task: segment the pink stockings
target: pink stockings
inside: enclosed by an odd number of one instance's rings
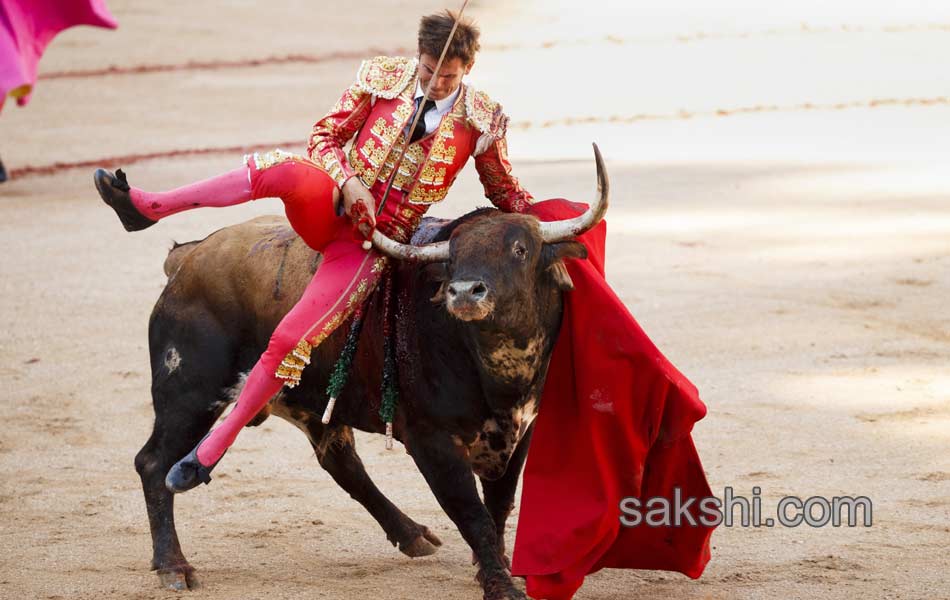
[[[186,210],[201,207],[226,207],[265,197],[277,197],[283,201],[286,215],[293,228],[310,247],[320,250],[335,236],[340,223],[334,208],[335,182],[311,161],[279,150],[267,153],[250,155],[245,166],[211,178],[166,192],[150,193],[133,187],[130,191],[132,203],[143,215],[155,221]]]
[[[164,193],[149,193],[132,187],[131,197],[136,208],[154,221],[191,208],[203,206],[224,207],[263,197],[280,197],[292,227],[310,247],[323,251],[323,261],[298,302],[281,321],[271,336],[267,349],[249,373],[246,383],[231,413],[199,446],[197,454],[200,462],[207,467],[215,464],[234,441],[240,431],[282,387],[286,380],[295,385],[303,364],[299,356],[302,349],[308,361],[310,345],[317,343],[332,332],[375,283],[383,260],[373,251],[366,251],[353,238],[348,218],[336,216],[333,200],[336,184],[327,174],[310,161],[278,151],[249,157],[247,167]]]
[[[300,348],[300,342],[304,341],[308,360],[310,345],[317,343],[332,332],[342,321],[341,315],[346,315],[374,286],[379,276],[382,258],[374,251],[363,250],[360,243],[354,240],[349,225],[340,228],[338,237],[325,246],[323,261],[298,302],[284,317],[273,332],[266,350],[251,371],[235,407],[218,427],[200,444],[197,456],[203,465],[210,466],[217,462],[234,441],[240,431],[265,405],[278,392],[285,381],[274,376],[290,355]],[[296,377],[285,377],[291,385],[296,384]]]
[[[239,204],[256,198],[251,195],[250,167],[242,167],[218,176],[172,190],[167,192],[151,193],[133,187],[130,191],[132,201],[136,208],[145,216],[156,221],[176,213],[203,206],[223,207]]]

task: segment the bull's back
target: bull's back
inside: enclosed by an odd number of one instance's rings
[[[167,312],[206,310],[227,327],[252,322],[266,330],[271,330],[300,297],[322,257],[306,245],[289,226],[283,217],[264,216],[216,231],[203,240],[174,247],[165,263],[170,278],[156,308]]]

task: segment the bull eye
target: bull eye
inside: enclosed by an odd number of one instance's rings
[[[514,243],[512,251],[515,257],[521,260],[525,260],[527,257],[527,250],[524,245],[519,242]]]

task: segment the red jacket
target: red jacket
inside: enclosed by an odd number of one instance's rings
[[[487,197],[496,207],[509,212],[524,212],[533,200],[511,173],[505,139],[507,119],[500,105],[483,93],[463,84],[454,104],[435,130],[409,146],[395,176],[392,190],[378,221],[379,230],[400,241],[407,242],[429,206],[444,199],[451,185],[469,158],[473,158]],[[418,61],[414,59],[381,56],[362,62],[355,83],[349,87],[329,113],[314,125],[308,149],[311,160],[326,171],[341,187],[349,177],[357,176],[370,190],[378,202],[382,199],[396,160],[405,143],[405,130],[413,113]],[[342,148],[355,135],[355,141],[347,154]]]

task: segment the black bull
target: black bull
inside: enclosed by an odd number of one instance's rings
[[[405,446],[445,512],[457,526],[479,564],[478,578],[488,599],[525,598],[510,580],[503,534],[527,451],[549,359],[559,329],[563,291],[571,285],[561,259],[586,256],[583,246],[573,241],[544,242],[536,218],[483,209],[442,227],[434,240],[451,240],[450,260],[428,265],[393,261],[393,292],[399,302],[392,332],[397,350],[400,400],[393,433]],[[194,572],[181,551],[174,523],[173,495],[165,489],[164,478],[171,465],[193,448],[237,395],[243,377],[264,350],[274,326],[299,297],[321,260],[280,219],[266,216],[216,232],[203,240],[174,247],[166,261],[167,284],[153,311],[149,326],[153,402],[156,415],[153,433],[134,460],[143,485],[153,542],[153,567],[165,586],[180,590],[195,584]],[[379,522],[391,543],[412,558],[432,554],[441,543],[428,529],[409,518],[382,494],[366,473],[355,448],[352,428],[381,434],[385,427],[379,416],[383,353],[382,294],[376,293],[368,303],[351,376],[328,425],[322,425],[328,379],[348,331],[345,324],[315,349],[299,386],[282,390],[251,424],[260,424],[270,413],[290,421],[306,434],[322,467]],[[474,476],[481,478],[484,499],[479,497]]]

